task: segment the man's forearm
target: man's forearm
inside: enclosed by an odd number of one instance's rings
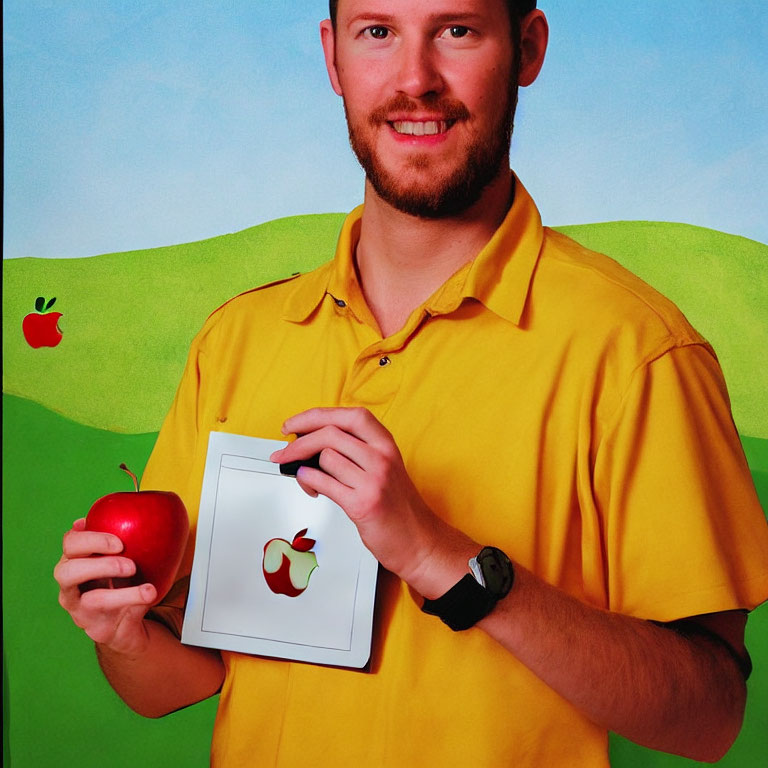
[[[144,624],[149,640],[146,651],[135,657],[116,653],[105,646],[96,643],[96,651],[100,666],[111,685],[128,706],[141,715],[148,717],[159,717],[211,696],[220,689],[224,676],[224,667],[220,655],[217,651],[183,645],[166,627],[154,621],[145,620]]]
[[[704,635],[690,638],[654,623],[592,608],[548,585],[518,565],[514,590],[478,625],[509,650],[537,676],[599,724],[645,746],[710,762],[722,756],[736,737],[741,726],[747,690],[737,663],[725,647]]]
[[[723,645],[704,636],[689,638],[656,624],[592,608],[548,585],[518,565],[514,588],[479,625],[546,683],[600,725],[650,747],[702,759],[715,759],[727,750],[740,729],[745,701],[745,684],[737,663]],[[425,598],[436,600],[467,574],[467,561],[481,550],[481,544],[447,523],[429,508],[411,480],[392,436],[370,412],[359,408],[314,408],[287,419],[282,432],[299,436],[270,457],[275,462],[299,461],[320,454],[320,468],[301,466],[296,478],[307,493],[325,495],[341,506],[355,525],[365,545],[383,565]]]

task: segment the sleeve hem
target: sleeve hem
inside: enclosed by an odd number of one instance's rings
[[[650,607],[644,606],[628,606],[618,609],[620,613],[624,613],[638,618],[663,622],[668,622],[704,614],[735,610],[743,610],[752,611],[768,599],[768,570],[752,578],[732,583],[717,585],[669,596]]]

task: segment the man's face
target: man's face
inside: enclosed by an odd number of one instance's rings
[[[335,35],[327,25],[322,34],[334,86],[343,97],[351,144],[371,184],[380,197],[400,210],[419,217],[435,218],[457,214],[477,201],[485,187],[508,165],[508,153],[516,95],[510,23],[504,0],[340,0]]]

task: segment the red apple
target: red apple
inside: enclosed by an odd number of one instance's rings
[[[85,530],[105,532],[118,536],[123,544],[122,555],[134,561],[136,565],[136,575],[126,579],[111,579],[114,587],[138,585],[149,582],[157,589],[157,603],[170,591],[184,552],[189,532],[188,514],[180,497],[173,492],[161,491],[139,491],[136,476],[122,463],[119,467],[133,477],[135,490],[128,492],[115,492],[100,498],[92,506],[86,518]]]
[[[263,573],[267,584],[273,592],[291,597],[295,597],[304,592],[308,585],[311,574],[318,566],[315,553],[309,550],[316,544],[315,540],[304,537],[308,529],[305,528],[298,532],[291,543],[281,538],[275,538],[268,541],[264,547],[263,562]]]
[[[44,297],[38,297],[35,303],[36,311],[25,316],[22,322],[22,329],[26,340],[32,348],[46,347],[56,347],[62,339],[62,334],[58,327],[58,321],[62,314],[58,312],[47,313],[56,300],[55,296],[46,303]]]

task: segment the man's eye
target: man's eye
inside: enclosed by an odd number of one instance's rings
[[[377,40],[382,40],[387,38],[389,31],[386,27],[380,26],[371,26],[373,27],[368,27],[365,31],[369,36]]]
[[[467,36],[470,31],[467,27],[459,25],[455,25],[448,28],[447,33],[453,38],[462,38]]]

